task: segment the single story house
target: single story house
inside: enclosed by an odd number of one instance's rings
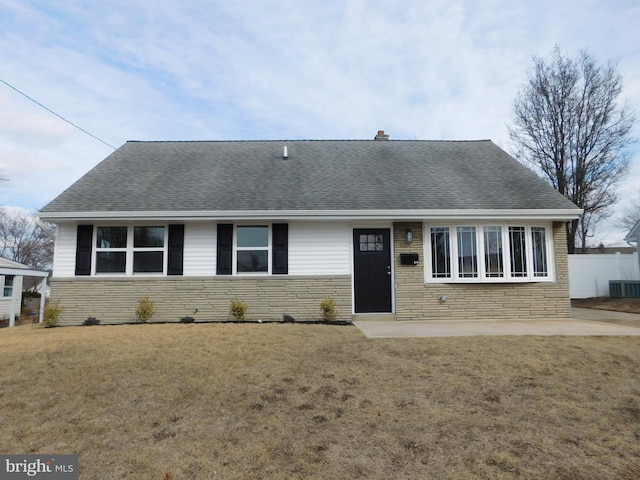
[[[16,315],[20,314],[22,302],[23,277],[42,277],[42,290],[44,290],[49,272],[36,270],[32,269],[25,265],[2,257],[0,257],[0,319],[8,319],[8,326],[14,326]],[[39,320],[42,324],[45,297],[46,296],[42,295],[40,304],[39,315]]]
[[[51,295],[64,309],[60,324],[78,324],[93,315],[104,323],[131,322],[139,299],[148,294],[156,304],[155,320],[176,321],[187,314],[199,321],[229,318],[229,304],[234,297],[248,304],[247,319],[278,320],[286,313],[299,320],[320,318],[320,303],[326,295],[335,299],[339,319],[390,318],[400,320],[510,318],[564,318],[570,315],[565,222],[580,216],[580,209],[490,141],[393,141],[380,130],[373,140],[248,141],[128,141],[41,210],[37,216],[57,225]]]

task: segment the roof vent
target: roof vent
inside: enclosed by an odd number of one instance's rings
[[[284,146],[283,153],[283,159],[287,159],[288,157],[288,151],[287,146]]]
[[[385,134],[384,130],[378,130],[378,131],[375,137],[374,136],[374,140],[385,141],[389,140],[389,135]]]

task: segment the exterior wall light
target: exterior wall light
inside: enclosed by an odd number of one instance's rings
[[[409,244],[413,242],[413,232],[411,228],[407,228],[405,231],[406,236],[406,240]]]

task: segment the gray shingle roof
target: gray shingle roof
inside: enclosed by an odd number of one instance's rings
[[[452,141],[298,140],[294,141],[259,141],[127,142],[42,209],[41,212],[182,211],[342,210],[536,209],[571,209],[575,206],[534,174],[490,141]],[[283,158],[283,146],[288,148],[288,158]]]

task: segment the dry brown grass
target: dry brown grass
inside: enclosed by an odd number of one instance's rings
[[[475,337],[368,340],[354,327],[283,324],[175,324],[52,328],[25,326],[0,330],[0,453],[79,453],[81,479],[403,479],[640,479],[640,337]]]
[[[640,314],[640,298],[622,298],[600,297],[590,297],[592,298],[576,299],[572,299],[571,303],[573,307],[590,308]]]

